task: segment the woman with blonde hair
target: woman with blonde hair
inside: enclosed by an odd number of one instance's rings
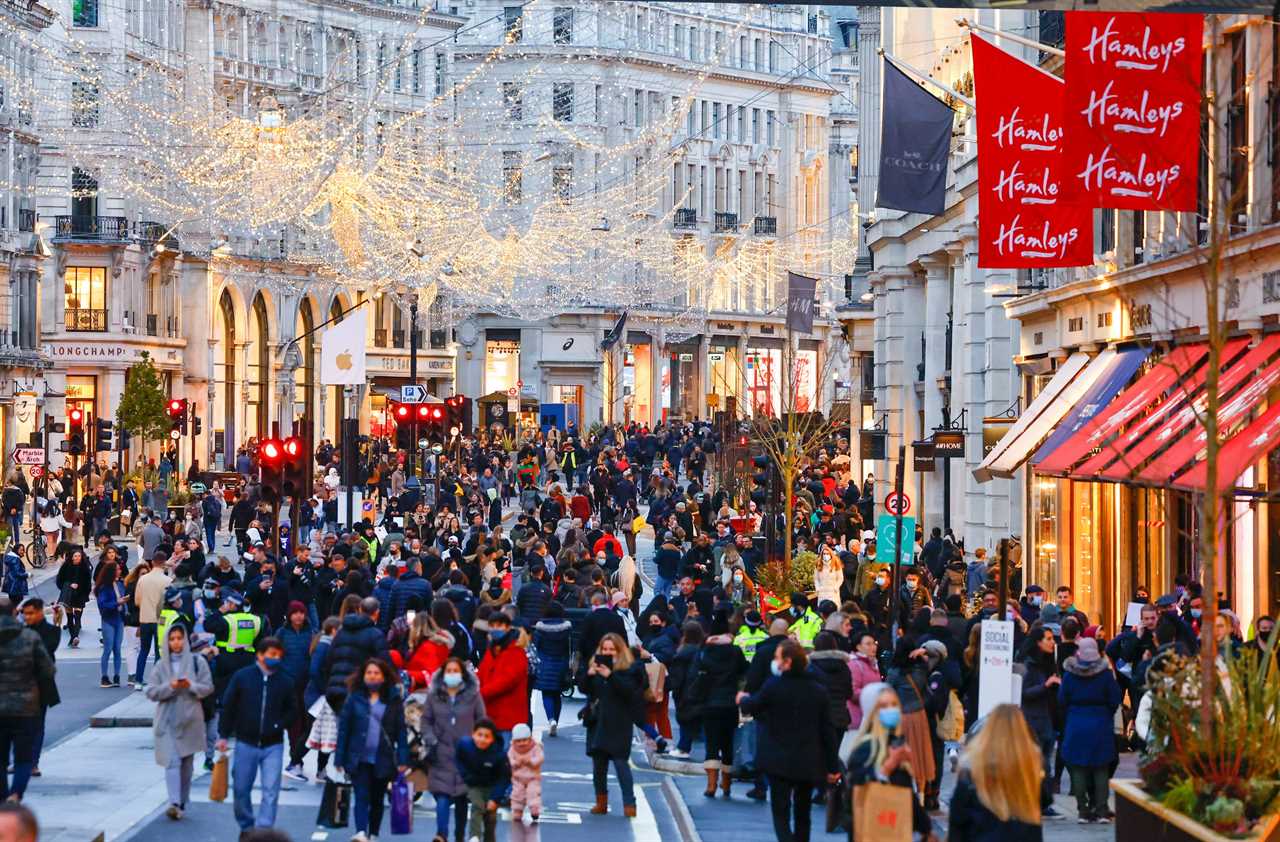
[[[993,709],[985,719],[981,729],[969,742],[962,757],[960,771],[951,801],[948,838],[949,842],[1041,842],[1043,835],[1041,823],[1041,782],[1044,772],[1039,754],[1039,748],[1018,707],[1010,704],[1002,704]]]
[[[897,692],[887,683],[879,682],[865,685],[858,696],[862,719],[848,756],[841,758],[847,770],[847,781],[852,788],[869,783],[883,783],[912,790],[913,823],[914,831],[927,834],[931,827],[931,819],[923,807],[920,794],[915,785],[912,750],[901,733],[902,709]]]
[[[629,764],[634,724],[643,718],[643,690],[647,683],[643,666],[635,661],[632,651],[625,640],[615,632],[603,636],[591,657],[581,687],[589,699],[579,715],[586,727],[588,756],[592,758],[592,777],[596,804],[590,811],[594,816],[608,813],[607,772],[611,762],[622,793],[624,817],[636,817],[636,801],[633,778]]]
[[[626,594],[629,604],[639,604],[642,593],[642,589],[634,556],[625,553],[620,561],[617,569],[612,578],[612,586]]]
[[[814,571],[814,586],[817,601],[828,600],[837,605],[841,603],[840,590],[844,581],[844,574],[843,565],[837,553],[831,548],[824,545],[820,549],[820,555]]]

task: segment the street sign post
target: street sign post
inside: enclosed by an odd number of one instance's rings
[[[21,447],[14,450],[13,457],[15,463],[21,465],[39,465],[43,464],[45,457],[45,452],[43,448]]]
[[[890,563],[896,546],[899,557],[899,563],[908,566],[912,565],[915,536],[915,518],[908,516],[901,517],[902,540],[899,544],[899,518],[891,514],[881,514],[877,521],[876,539],[877,547],[877,560],[886,563]]]
[[[401,403],[410,404],[419,404],[425,402],[427,397],[427,390],[425,386],[418,384],[401,385]]]
[[[898,491],[894,491],[887,496],[884,502],[885,509],[889,514],[897,516],[907,514],[911,509],[911,500],[905,493]]]

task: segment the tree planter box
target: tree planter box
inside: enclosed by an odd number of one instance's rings
[[[1146,842],[1230,842],[1241,837],[1229,837],[1218,833],[1183,814],[1167,808],[1150,797],[1137,780],[1112,780],[1110,785],[1115,795],[1115,827],[1117,840],[1142,840]],[[1261,829],[1245,839],[1266,842],[1280,838],[1280,815],[1260,824]]]

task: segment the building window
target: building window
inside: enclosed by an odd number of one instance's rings
[[[689,102],[686,114],[686,136],[693,137],[697,132],[697,106],[696,102]]]
[[[446,90],[447,74],[447,57],[444,52],[436,51],[434,58],[434,72],[435,96],[440,97],[444,95]]]
[[[561,45],[567,45],[572,43],[573,31],[573,9],[569,7],[556,7],[553,12],[553,43]]]
[[[689,33],[689,56],[690,60],[697,61],[700,57],[699,30],[690,26]]]
[[[73,26],[94,27],[98,26],[98,0],[73,0]]]
[[[775,112],[771,110],[766,111],[767,145],[771,147],[776,146],[776,127]]]
[[[523,17],[523,6],[506,6],[504,9],[504,19],[506,40],[509,42],[518,42],[522,40]]]
[[[68,266],[64,275],[64,295],[65,329],[69,331],[84,331],[101,332],[107,330],[106,289],[106,267],[82,267]]]
[[[573,100],[574,88],[572,82],[562,82],[553,84],[553,100],[552,105],[553,119],[559,122],[572,122],[573,116]]]
[[[764,49],[762,39],[756,38],[753,44],[753,66],[756,71],[763,71],[764,67]]]
[[[713,103],[712,108],[712,119],[713,137],[717,139],[721,138],[721,107],[720,103]]]
[[[563,161],[554,166],[552,172],[552,188],[554,196],[559,200],[566,201],[572,197],[573,179],[573,165],[571,161]]]
[[[419,95],[422,91],[423,74],[422,69],[422,53],[421,48],[415,48],[413,52],[411,60],[412,92]]]
[[[674,52],[679,56],[683,56],[685,48],[685,30],[683,26],[679,24],[674,24]]]
[[[523,170],[521,153],[517,151],[503,151],[503,195],[504,203],[512,205],[522,202],[522,192]]]
[[[638,128],[644,125],[644,92],[638,88],[633,91],[634,109],[634,125]]]
[[[507,120],[513,122],[523,121],[522,92],[517,82],[503,82],[501,86],[503,102]]]
[[[770,40],[768,48],[768,72],[777,74],[780,61],[779,46],[777,42]]]
[[[96,128],[99,123],[99,94],[97,86],[81,80],[72,81],[72,125],[78,128]]]
[[[753,107],[751,122],[751,142],[754,144],[759,144],[761,140],[760,109]]]

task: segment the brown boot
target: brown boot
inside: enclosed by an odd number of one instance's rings
[[[717,768],[704,769],[707,777],[706,789],[703,796],[710,798],[714,798],[716,794],[717,779],[719,772]]]
[[[724,798],[726,799],[730,798],[730,791],[732,778],[731,771],[722,768],[720,772],[720,787]]]
[[[596,802],[594,807],[589,812],[594,815],[603,815],[608,813],[608,799],[607,794],[598,794],[596,797]]]
[[[623,809],[624,817],[629,818],[636,818],[636,805],[624,805]]]

